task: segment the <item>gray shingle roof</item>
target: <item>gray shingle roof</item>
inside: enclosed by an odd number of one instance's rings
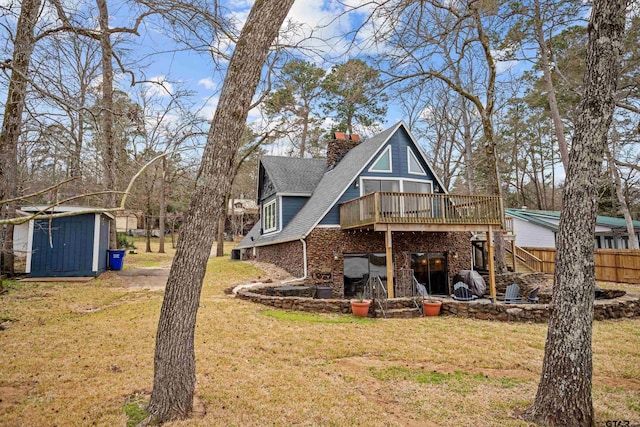
[[[287,157],[265,156],[261,158],[261,162],[273,184],[277,193],[294,193],[311,194],[322,177],[326,169],[326,159],[310,159]]]
[[[309,200],[283,230],[278,233],[259,235],[259,222],[238,245],[238,249],[296,240],[306,237],[324,216],[352,182],[403,123],[399,122],[390,128],[375,136],[361,143],[349,151],[339,163],[331,170],[325,172]],[[251,242],[251,237],[255,238]]]

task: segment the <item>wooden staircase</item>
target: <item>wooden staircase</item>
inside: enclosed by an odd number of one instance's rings
[[[516,268],[515,272],[520,273],[530,273],[535,272],[533,269],[521,260],[517,258],[516,261]],[[508,267],[511,272],[513,269],[513,255],[509,252],[505,252],[505,259]]]
[[[513,270],[513,255],[512,250],[514,250],[516,259],[516,273],[523,273],[542,272],[542,261],[531,253],[517,246],[513,245],[513,247],[506,246],[505,257],[507,265]]]

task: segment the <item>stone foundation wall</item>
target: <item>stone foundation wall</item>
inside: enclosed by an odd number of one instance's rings
[[[257,255],[255,259],[260,262],[265,262],[273,264],[284,269],[295,277],[301,277],[304,275],[303,256],[303,247],[301,241],[293,241],[274,245],[264,246],[257,247]]]
[[[550,304],[517,304],[509,305],[501,303],[491,304],[486,298],[470,302],[461,302],[448,299],[434,298],[442,302],[441,314],[485,320],[529,322],[547,322],[550,314]],[[339,313],[346,314],[351,312],[349,300],[341,299],[316,299],[304,297],[285,297],[271,296],[260,293],[265,291],[250,289],[240,289],[235,296],[239,298],[278,308],[310,312]],[[594,306],[594,319],[599,320],[640,317],[640,294],[626,294],[613,299],[596,300]],[[396,302],[399,300],[389,300],[389,302]]]
[[[309,278],[316,284],[325,284],[332,287],[333,294],[341,298],[344,294],[343,269],[345,253],[385,253],[384,233],[369,231],[346,231],[336,228],[317,228],[312,231],[307,238],[307,253]],[[444,232],[440,233],[414,232],[393,232],[392,237],[392,245],[396,263],[395,268],[410,268],[410,253],[415,252],[446,252],[449,277],[449,283],[457,271],[464,269],[470,269],[472,264],[471,253],[470,233],[464,232]],[[338,260],[334,260],[334,252],[338,256]]]

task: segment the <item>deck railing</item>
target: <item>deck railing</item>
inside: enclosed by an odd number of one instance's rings
[[[340,220],[342,228],[355,228],[379,223],[412,224],[475,224],[502,225],[504,220],[500,197],[494,196],[459,195],[414,193],[377,192],[340,204]]]
[[[512,234],[514,233],[513,222],[513,217],[505,217],[505,232]]]

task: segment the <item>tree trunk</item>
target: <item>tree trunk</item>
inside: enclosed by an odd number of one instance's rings
[[[152,252],[150,243],[151,239],[152,219],[152,213],[150,197],[147,200],[147,204],[145,214],[145,234],[146,238],[145,241],[146,245],[145,250],[146,253],[150,253]]]
[[[482,115],[482,121],[485,140],[485,153],[487,164],[487,172],[488,190],[490,194],[502,197],[502,190],[497,162],[496,147],[491,118],[485,111]],[[495,252],[494,250],[496,272],[499,274],[507,273],[508,269],[506,261],[505,244],[503,230],[498,229],[494,233]]]
[[[113,68],[112,63],[113,51],[110,37],[109,24],[109,15],[106,0],[96,0],[99,13],[98,21],[100,29],[100,36],[102,75],[102,112],[101,110],[103,169],[103,189],[107,191],[114,191],[116,188],[116,144],[114,136],[114,124],[113,113],[114,109],[113,100]],[[110,228],[109,247],[113,249],[117,247],[117,231],[115,221],[112,220]],[[116,207],[116,197],[114,192],[104,194],[103,202],[104,208],[109,208]]]
[[[471,133],[471,127],[468,109],[466,100],[462,99],[462,116],[464,131],[464,148],[466,183],[470,195],[475,194],[475,190],[473,172],[473,139]]]
[[[223,212],[218,221],[217,234],[216,257],[224,257],[224,234],[226,222],[226,212]]]
[[[299,156],[300,158],[304,158],[306,150],[306,142],[308,133],[308,129],[310,109],[307,107],[305,107],[305,112],[306,112],[305,116],[303,120],[303,127],[301,135],[301,139],[299,149]]]
[[[18,185],[18,173],[17,156],[18,142],[22,126],[22,116],[24,108],[30,62],[35,43],[34,33],[41,6],[41,0],[23,0],[15,34],[13,55],[11,63],[12,67],[0,136],[0,201],[17,197]],[[14,275],[13,226],[5,226],[4,233],[0,230],[0,235],[5,234],[1,244],[2,260],[2,272]],[[6,219],[15,217],[16,202],[0,206],[0,218]]]
[[[158,326],[154,362],[154,381],[151,399],[147,409],[147,423],[160,423],[173,419],[187,418],[192,410],[196,377],[195,370],[194,335],[198,305],[207,262],[214,239],[212,231],[217,220],[226,209],[224,201],[230,190],[239,146],[244,134],[247,115],[269,50],[294,0],[258,0],[254,4],[240,35],[228,68],[220,98],[207,140],[199,173],[200,177],[183,225],[177,249],[167,283]]]
[[[166,200],[165,185],[167,164],[166,156],[162,158],[162,169],[160,186],[159,217],[159,248],[158,253],[165,253],[165,222]]]
[[[607,157],[607,161],[610,173],[615,189],[617,200],[620,206],[620,210],[622,213],[625,220],[628,236],[629,249],[639,249],[639,242],[634,227],[633,222],[622,186],[621,178],[611,151],[606,150]]]
[[[557,242],[556,265],[550,318],[541,378],[534,403],[525,413],[526,418],[537,423],[552,426],[591,426],[594,422],[592,399],[592,350],[591,346],[595,276],[593,242],[597,209],[597,173],[601,170],[607,135],[615,104],[614,97],[619,70],[625,19],[626,0],[596,0],[593,4],[589,26],[589,43],[587,49],[584,92],[570,156]]]
[[[551,67],[549,61],[549,51],[543,31],[541,14],[540,9],[540,0],[534,0],[535,25],[536,37],[540,51],[540,63],[543,73],[543,77],[552,119],[563,166],[565,171],[568,169],[569,153],[565,137],[560,113],[555,95],[555,91],[551,74]]]

